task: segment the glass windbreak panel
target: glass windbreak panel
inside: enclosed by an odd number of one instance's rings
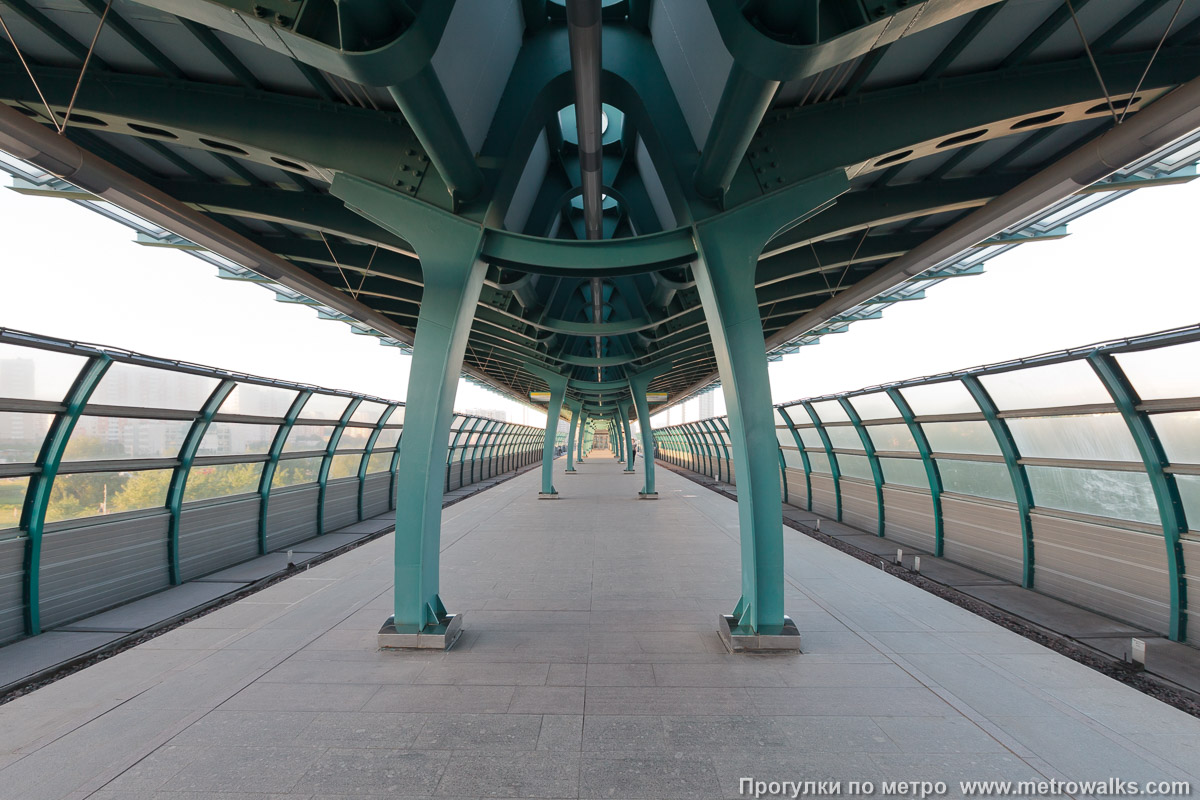
[[[937,464],[944,491],[1011,502],[1015,502],[1015,496],[1010,476],[1006,465],[992,462],[981,462],[946,459],[938,459]]]
[[[868,434],[876,450],[881,451],[917,452],[918,448],[910,430],[907,425],[899,424],[891,424],[889,425],[874,425],[867,428]]]
[[[32,400],[63,401],[86,361],[85,357],[40,349],[0,343],[0,397]]]
[[[456,416],[452,418],[451,430],[455,431],[462,427],[466,419],[460,416]],[[399,408],[396,413],[395,411],[392,418],[396,415],[394,414],[399,412]],[[390,417],[389,424],[393,421]]]
[[[1161,442],[1169,463],[1200,463],[1200,411],[1175,413],[1154,414],[1150,418]]]
[[[135,510],[164,507],[172,469],[59,475],[55,479],[47,510],[46,522],[54,522]]]
[[[830,439],[831,443],[835,449],[849,449],[863,451],[863,446],[862,441],[854,427],[828,426],[825,430]]]
[[[929,490],[928,478],[922,461],[917,459],[881,458],[880,463],[886,484],[901,485]]]
[[[271,483],[272,489],[282,487],[317,482],[319,475],[319,471],[322,457],[310,457],[280,461],[278,465]]]
[[[295,425],[291,430],[284,444],[283,452],[293,452],[325,450],[333,430],[332,426]]]
[[[0,531],[19,528],[21,514],[29,480],[28,476],[0,478]]]
[[[311,419],[339,420],[350,402],[350,398],[346,397],[314,393],[305,404],[300,413],[300,418]]]
[[[360,450],[365,449],[370,437],[373,432],[372,428],[348,427],[344,429],[337,446],[337,450],[352,450],[356,449]]]
[[[263,454],[268,453],[279,428],[275,424],[211,423],[208,428],[198,450],[198,455],[224,455]]]
[[[224,413],[281,418],[285,417],[298,393],[296,390],[278,387],[253,384],[238,384],[222,405],[220,412]]]
[[[349,455],[338,455],[334,456],[331,462],[328,477],[330,479],[345,478],[357,475],[359,466],[363,455],[357,454],[351,454]]]
[[[194,466],[189,472],[184,494],[184,502],[202,500],[258,492],[262,468],[262,463],[241,464]]]
[[[403,425],[405,416],[405,406],[401,405],[395,408],[391,415],[390,415],[386,424],[391,425]]]
[[[795,440],[791,432],[788,428],[784,427],[785,428],[776,428],[776,434],[779,444],[786,447],[795,447]]]
[[[199,411],[219,383],[219,378],[170,371],[128,363],[114,363],[109,368],[88,402],[94,404]]]
[[[1200,362],[1200,341],[1151,350],[1117,354],[1116,359],[1141,400],[1200,397],[1200,375],[1193,366]]]
[[[823,448],[824,444],[815,428],[798,428],[796,430],[800,437],[803,444],[806,448]]]
[[[1088,363],[1080,360],[1029,368],[979,377],[981,382],[998,408],[1002,410],[1029,408],[1046,408],[1073,405],[1113,403],[1112,399]]]
[[[373,424],[377,423],[386,405],[370,401],[362,401],[351,416],[351,422],[369,423]]]
[[[1144,473],[1031,466],[1026,468],[1034,498],[1034,504],[1038,506],[1099,516],[1155,524],[1160,522],[1158,510],[1148,476]]]
[[[796,450],[783,450],[783,453],[786,467],[792,469],[804,471],[804,463],[800,452]]]
[[[812,407],[816,412],[818,417],[823,423],[843,421],[849,421],[849,417],[838,401],[829,400],[831,401],[821,401],[812,403]]]
[[[367,473],[375,473],[386,472],[390,470],[393,456],[393,452],[374,452],[371,456],[368,462]]]
[[[1200,476],[1188,475],[1177,475],[1176,480],[1189,530],[1194,531],[1200,531]],[[0,509],[5,508],[0,500]],[[1,522],[0,527],[4,527]]]
[[[901,388],[900,392],[916,416],[923,416],[968,413],[979,413],[980,409],[964,385],[957,380],[953,380]]]
[[[828,457],[823,451],[819,452],[808,451],[807,454],[811,469],[813,473],[832,474]]]
[[[878,392],[850,398],[850,402],[861,419],[866,420],[876,419],[897,418],[900,414],[894,403],[886,393]]]
[[[53,419],[53,415],[9,412],[0,412],[0,463],[27,463],[36,461],[41,449],[46,434]]]
[[[142,458],[173,458],[178,456],[184,440],[191,427],[191,422],[110,417],[82,416],[78,422],[64,452],[63,461],[85,461],[107,459]]]
[[[921,423],[921,427],[933,452],[990,455],[1000,455],[1001,451],[988,423],[984,421],[961,421],[955,422]]]
[[[783,416],[778,408],[773,408],[773,413],[775,421],[776,426],[785,426],[786,422],[783,417]]]
[[[1140,455],[1127,426],[1119,414],[1105,414],[1009,419],[1007,424],[1022,457],[1041,458],[1064,458],[1115,461],[1141,462]]]
[[[853,455],[839,454],[838,459],[839,468],[842,475],[869,481],[873,481],[874,477],[871,469],[869,460],[864,456],[857,456]]]

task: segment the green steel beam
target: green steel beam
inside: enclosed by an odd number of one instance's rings
[[[167,542],[169,580],[172,586],[182,584],[181,569],[180,536],[182,510],[187,480],[199,447],[217,411],[237,384],[231,380],[223,380],[218,384],[204,404],[183,440],[178,458],[179,464],[173,469],[166,496],[166,506],[170,515]]]
[[[1031,511],[1034,501],[1025,466],[1020,463],[1020,452],[1005,419],[999,417],[999,411],[989,394],[975,375],[964,375],[961,380],[979,406],[997,441],[1011,480],[1017,505],[1022,542],[1022,587],[1033,588],[1035,580],[1035,558]]]
[[[861,418],[847,398],[842,397],[837,400],[850,420],[862,444],[871,469],[876,494],[877,510],[877,536],[884,537],[885,527],[884,478],[880,462],[869,434],[862,422]]]
[[[317,535],[325,535],[325,504],[329,470],[341,437],[350,418],[361,403],[361,398],[353,398],[339,419],[331,434],[319,468],[318,477],[317,530]]]
[[[1112,397],[1138,448],[1158,506],[1164,538],[1170,602],[1169,635],[1173,641],[1187,641],[1187,582],[1182,541],[1189,529],[1175,475],[1166,471],[1169,461],[1157,432],[1148,414],[1137,409],[1141,399],[1115,358],[1109,353],[1095,352],[1086,357],[1088,362]]]
[[[897,388],[891,388],[885,391],[897,408],[915,442],[925,469],[930,488],[933,510],[934,532],[934,543],[933,554],[937,557],[942,557],[944,553],[944,521],[942,505],[942,494],[944,490],[939,467],[932,454],[932,449],[920,423],[917,422],[911,407]]]
[[[85,363],[66,396],[63,411],[56,414],[45,437],[36,462],[36,474],[31,476],[23,506],[20,526],[27,536],[24,559],[24,617],[26,633],[31,636],[41,634],[40,607],[40,575],[42,542],[47,513],[55,480],[72,433],[89,400],[112,362],[107,353],[92,357]]]
[[[830,439],[812,404],[805,401],[802,406],[808,414],[821,441],[829,463],[835,496],[836,521],[841,522],[843,513],[842,508],[841,481],[840,483],[841,474],[836,455]]]

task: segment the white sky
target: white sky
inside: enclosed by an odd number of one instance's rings
[[[930,290],[926,299],[892,306],[881,320],[855,323],[848,333],[829,336],[770,367],[775,402],[846,390],[1200,322],[1200,260],[1193,242],[1200,213],[1200,180],[1190,184],[1141,190],[1071,224],[1067,240],[1024,245],[987,263],[985,275],[949,280]],[[0,326],[123,348],[250,373],[400,399],[406,396],[409,358],[337,323],[319,320],[312,308],[276,303],[272,293],[254,285],[216,279],[214,267],[181,252],[135,245],[132,230],[61,199],[29,197],[0,189],[0,238],[5,244],[0,269]],[[512,420],[540,426],[545,415],[463,382],[455,408],[507,410]],[[670,414],[672,423],[696,418],[698,403],[694,400]],[[717,414],[725,412],[718,392]]]

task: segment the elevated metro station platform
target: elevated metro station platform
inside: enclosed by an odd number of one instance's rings
[[[378,651],[379,620],[391,610],[393,542],[387,536],[0,707],[0,798],[299,798],[383,795],[395,797],[698,798],[748,796],[741,781],[842,781],[871,781],[878,797],[882,781],[945,781],[948,796],[960,796],[959,780],[1058,780],[1191,781],[1200,779],[1200,721],[794,531],[785,530],[787,608],[801,631],[802,654],[730,655],[718,637],[713,620],[739,588],[737,506],[668,470],[658,470],[659,503],[634,500],[641,475],[626,475],[605,451],[594,451],[560,487],[561,502],[537,502],[538,471],[529,472],[445,509],[441,591],[465,619],[462,637],[451,652]]]

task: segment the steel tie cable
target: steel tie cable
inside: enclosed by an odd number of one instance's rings
[[[105,24],[109,12],[112,6],[112,0],[108,0],[88,49],[64,116],[62,125],[58,131],[60,135],[64,134],[77,97],[100,34]]]
[[[52,123],[60,134],[63,130],[59,125],[57,120],[37,80],[24,57],[12,34],[2,16],[0,16],[0,24],[13,47],[20,61],[45,107]]]
[[[1118,118],[1114,103],[1101,74],[1097,63],[1091,50],[1090,45],[1080,23],[1071,0],[1066,0],[1066,4],[1076,28],[1079,34],[1086,54],[1089,60],[1104,94],[1115,124],[1120,124],[1121,120]]]
[[[1135,99],[1137,94],[1157,57],[1186,1],[1180,0],[1178,5],[1159,41],[1125,106],[1118,120],[1118,124],[1123,121]]]

